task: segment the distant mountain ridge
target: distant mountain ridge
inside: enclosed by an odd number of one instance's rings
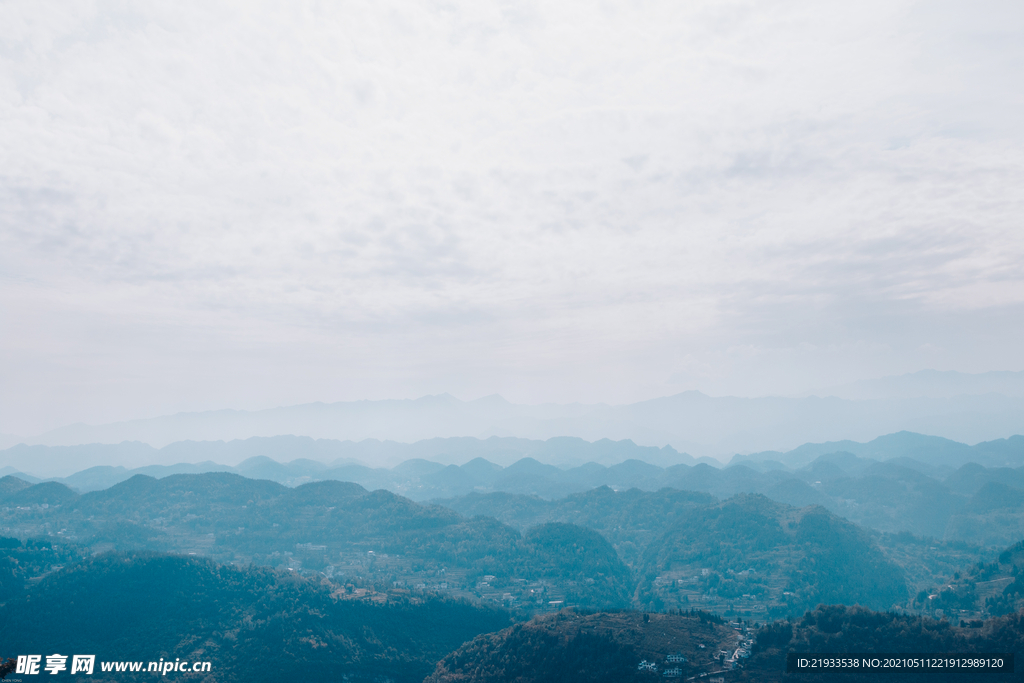
[[[896,458],[908,458],[928,465],[952,468],[957,468],[969,462],[990,466],[1020,466],[1024,457],[1024,437],[1017,435],[1008,438],[979,443],[973,446],[943,438],[904,431],[881,436],[864,444],[847,440],[837,442],[809,443],[784,453],[773,451],[734,456],[730,464],[777,461],[794,468],[806,466],[820,456],[832,453],[843,452],[870,459],[884,461]]]
[[[236,443],[185,444],[190,448],[212,448],[241,455],[262,452],[274,453],[282,462],[265,455],[250,456],[233,467],[211,461],[135,468],[96,466],[27,490],[21,503],[8,497],[40,479],[13,472],[0,479],[0,498],[12,504],[57,502],[63,484],[81,493],[108,488],[138,475],[162,479],[172,475],[223,472],[294,487],[313,482],[351,482],[372,490],[385,490],[419,501],[435,501],[468,516],[484,513],[521,528],[526,518],[537,524],[553,521],[580,521],[576,516],[563,517],[549,501],[602,488],[656,492],[665,488],[725,498],[741,493],[757,493],[793,506],[820,505],[859,524],[885,532],[902,532],[995,545],[1012,543],[1024,534],[1024,435],[971,446],[934,437],[899,432],[866,443],[842,442],[807,444],[789,452],[737,456],[728,467],[715,467],[671,450],[636,446],[630,442],[589,442],[563,438],[540,442],[494,439],[431,440],[420,444],[340,444],[346,448],[390,449],[394,457],[440,453],[461,466],[413,456],[391,467],[370,467],[346,458],[325,462],[305,457],[297,447],[321,448],[321,456],[333,454],[340,443],[322,444],[298,437],[248,440]],[[44,460],[47,447],[19,447],[24,456]],[[639,458],[660,457],[677,464],[656,465]],[[568,467],[567,462],[590,457],[613,465],[591,461]],[[66,454],[75,449],[57,446],[51,450]]]
[[[0,475],[26,471],[35,478],[57,477],[95,467],[122,468],[156,476],[170,465],[179,469],[168,473],[193,473],[203,471],[229,471],[251,458],[267,458],[281,462],[294,462],[301,471],[296,476],[342,466],[391,467],[410,460],[423,459],[440,465],[461,464],[480,457],[502,466],[511,465],[525,457],[532,457],[554,466],[571,467],[591,462],[613,465],[633,458],[661,466],[702,461],[671,447],[640,446],[628,440],[614,441],[604,439],[592,442],[573,437],[552,438],[544,441],[506,437],[475,438],[461,437],[427,439],[410,444],[372,439],[357,442],[286,435],[223,441],[185,441],[173,443],[158,449],[141,442],[68,446],[19,445],[0,451]],[[704,462],[721,464],[705,457]]]
[[[0,452],[0,475],[16,474],[28,480],[75,475],[74,486],[92,488],[85,471],[94,467],[103,487],[117,482],[99,471],[103,468],[157,476],[178,473],[230,471],[255,457],[292,465],[290,477],[299,477],[338,467],[388,468],[420,459],[436,465],[463,465],[478,458],[505,468],[527,457],[563,470],[591,463],[611,467],[633,460],[660,468],[704,463],[721,468],[722,462],[707,457],[697,458],[669,447],[644,446],[627,439],[589,441],[576,437],[556,437],[545,440],[494,436],[483,439],[468,437],[435,438],[409,443],[372,439],[356,442],[288,435],[219,441],[180,441],[158,448],[136,441],[60,446],[18,444]],[[820,456],[842,452],[882,462],[900,458],[914,461],[910,469],[935,468],[950,471],[971,462],[990,467],[1018,467],[1024,464],[1024,436],[995,439],[971,445],[938,436],[900,431],[862,442],[850,440],[805,443],[788,452],[772,451],[733,456],[729,465],[747,464],[759,469],[771,468],[774,462],[794,469],[804,467]],[[281,479],[268,470],[266,478]]]
[[[569,435],[589,441],[628,439],[645,446],[670,446],[697,456],[728,457],[734,453],[787,450],[809,441],[869,440],[884,434],[905,430],[931,434],[970,444],[1024,433],[1024,396],[993,392],[862,399],[829,397],[712,397],[694,390],[679,394],[625,405],[583,404],[518,405],[496,396],[465,402],[447,394],[416,399],[307,404],[256,411],[228,410],[180,414],[95,426],[74,424],[25,440],[29,444],[60,446],[137,441],[159,448],[179,441],[223,441],[289,435],[357,442],[372,439],[410,443],[435,438],[499,436],[542,440]],[[994,385],[1017,386],[1013,377]]]
[[[913,373],[861,381],[819,389],[808,393],[819,396],[833,396],[853,400],[890,399],[927,397],[932,398],[949,398],[965,395],[1000,394],[1011,397],[1024,397],[1024,372],[997,371],[975,374],[927,369]]]

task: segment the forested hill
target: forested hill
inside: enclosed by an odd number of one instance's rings
[[[707,491],[719,496],[742,492],[765,492],[750,488],[752,474],[761,473],[766,486],[793,479],[814,482],[812,467],[820,458],[837,465],[848,474],[861,474],[868,466],[890,464],[913,470],[941,481],[955,470],[971,462],[987,468],[1018,468],[1024,466],[1024,435],[971,445],[931,436],[900,431],[863,443],[848,441],[806,444],[786,453],[768,452],[734,457],[728,468],[721,469],[722,462],[708,458],[697,460],[670,447],[642,447],[628,440],[588,442],[577,438],[559,437],[541,441],[507,438],[474,439],[470,438],[434,439],[408,444],[370,440],[356,444],[289,436],[222,442],[180,442],[158,450],[141,443],[104,444],[58,447],[20,445],[0,451],[0,474],[13,474],[35,484],[39,477],[53,478],[79,491],[104,489],[139,473],[158,478],[175,474],[225,471],[292,485],[321,480],[353,481],[371,489],[385,488],[418,500],[462,495],[476,490],[534,494],[552,498],[602,485],[653,490],[665,487]]]
[[[509,624],[507,612],[434,597],[407,599],[393,596],[384,603],[341,599],[333,585],[263,568],[236,569],[193,558],[142,554],[109,554],[49,575],[23,595],[0,606],[0,658],[29,653],[89,653],[101,660],[163,660],[208,661],[212,664],[208,680],[252,683],[282,679],[315,682],[391,680],[406,683],[419,683],[441,657],[478,634],[498,630]],[[97,665],[92,680],[133,680],[123,674],[104,676]],[[183,674],[174,674],[184,680],[199,680]]]
[[[884,609],[908,599],[907,575],[919,575],[923,565],[938,571],[939,558],[953,560],[947,566],[949,575],[971,563],[973,556],[965,552],[957,562],[955,549],[933,540],[926,546],[909,534],[900,539],[870,533],[820,507],[797,508],[747,493],[720,502],[706,494],[665,489],[653,493],[634,490],[617,493],[605,487],[554,501],[506,494],[478,494],[443,502],[466,514],[488,514],[514,525],[529,525],[548,520],[571,521],[594,528],[606,536],[641,579],[634,605],[652,610],[701,608],[722,611],[729,609],[762,616],[799,613],[822,602],[858,603]],[[891,558],[915,563],[913,571],[906,571]],[[878,545],[883,539],[887,544],[884,551]]]
[[[508,612],[440,597],[397,590],[375,598],[353,599],[339,584],[260,567],[233,568],[202,559],[144,553],[111,553],[77,562],[30,583],[25,593],[0,604],[0,659],[19,654],[60,652],[96,654],[98,661],[210,661],[212,680],[256,682],[282,679],[310,681],[379,681],[445,683],[529,683],[545,681],[653,681],[671,677],[725,676],[728,681],[783,681],[786,652],[935,652],[996,653],[1024,651],[1024,618],[1020,613],[969,624],[842,606],[822,606],[790,620],[769,622],[741,619],[730,623],[706,612],[670,610],[661,613],[561,611],[512,625]],[[90,678],[111,683],[132,678],[98,671]],[[806,681],[863,680],[863,674],[846,678],[800,675]],[[1015,677],[986,676],[986,680],[1020,680]],[[557,540],[559,528],[546,530]],[[1006,559],[1020,551],[1011,547]],[[926,680],[947,680],[931,674]]]
[[[648,614],[629,612],[587,614],[567,610],[516,625],[497,633],[479,636],[443,659],[425,683],[528,683],[546,681],[586,681],[594,683],[626,683],[659,680],[664,667],[690,672],[710,671],[716,669],[715,658],[724,647],[733,652],[739,641],[736,632],[718,619],[702,613],[668,614]],[[669,656],[685,658],[686,664],[666,662]],[[638,668],[640,662],[653,665],[654,669]]]
[[[316,440],[289,437],[205,445],[232,452],[258,453],[263,449],[282,461],[260,454],[231,467],[210,462],[130,469],[108,466],[90,468],[16,497],[20,488],[39,481],[24,474],[0,478],[0,506],[7,497],[17,504],[49,504],[49,496],[68,495],[54,485],[60,483],[79,493],[105,489],[139,474],[159,479],[168,476],[230,470],[247,478],[273,481],[294,487],[317,481],[347,481],[371,490],[384,489],[416,501],[439,501],[463,514],[489,514],[521,528],[499,505],[478,499],[481,494],[511,494],[556,502],[568,495],[606,486],[621,491],[636,488],[654,493],[664,488],[705,493],[721,499],[741,493],[759,493],[777,501],[800,507],[816,503],[864,527],[890,533],[909,532],[918,536],[1004,547],[1024,538],[1024,436],[969,446],[948,440],[903,432],[860,444],[853,442],[807,444],[788,453],[765,453],[745,457],[724,468],[702,463],[671,463],[674,456],[663,449],[645,449],[628,442],[587,442],[577,439],[551,439],[547,441],[451,439],[418,444],[377,444],[448,461],[465,460],[460,466],[413,457],[392,468],[370,467],[347,460],[324,462],[300,456],[312,448],[318,457],[327,457]],[[48,457],[46,447],[25,447],[23,457],[40,463]],[[11,449],[0,453],[0,465],[13,454]],[[538,505],[527,503],[537,509],[536,524],[545,515]],[[568,465],[588,457],[598,460],[573,466]]]
[[[1012,609],[1013,600],[999,592],[1012,578],[1008,564],[972,580],[979,587],[973,592],[964,582],[969,567],[991,562],[1000,551],[902,534],[867,532],[821,507],[793,507],[750,493],[721,501],[705,493],[673,490],[617,492],[603,487],[551,501],[535,497],[497,493],[473,495],[445,502],[458,510],[413,501],[385,490],[369,491],[353,483],[326,481],[291,487],[228,473],[152,477],[139,475],[106,490],[79,494],[56,482],[19,487],[17,479],[0,479],[0,535],[16,538],[20,548],[0,552],[0,564],[28,551],[28,539],[43,538],[55,548],[78,547],[85,553],[140,549],[203,555],[224,563],[255,564],[328,577],[360,595],[399,589],[460,597],[503,605],[526,615],[574,605],[592,608],[699,609],[753,618],[798,614],[822,601],[887,608],[897,604],[916,611],[967,610],[971,619]],[[13,570],[21,579],[0,582],[9,595],[22,582],[48,570],[34,561]],[[956,600],[944,598],[950,585],[958,586]],[[960,485],[979,485],[977,477]]]
[[[785,673],[788,653],[959,653],[968,654],[1019,653],[1024,649],[1024,616],[1016,614],[963,628],[948,621],[825,604],[795,620],[765,624],[747,621],[717,622],[700,612],[649,614],[633,612],[582,614],[568,610],[507,628],[501,632],[478,636],[441,660],[425,683],[544,683],[558,681],[591,681],[595,683],[652,683],[665,680],[683,680],[764,683],[796,681],[811,683],[886,681],[1020,681],[1020,672],[1009,674],[936,673],[917,676],[903,672],[886,674],[856,673]]]
[[[682,607],[709,601],[738,605],[754,603],[764,608],[767,617],[797,614],[818,604],[839,602],[885,609],[904,604],[909,594],[902,570],[892,562],[863,530],[820,507],[795,508],[755,495],[742,495],[718,504],[696,508],[683,515],[645,551],[642,566],[643,579],[638,590],[638,604],[657,609]]]
[[[420,504],[387,491],[367,491],[356,484],[334,481],[316,482],[294,488],[228,473],[189,474],[158,479],[140,475],[105,490],[80,495],[53,481],[22,489],[3,498],[0,519],[7,535],[23,537],[40,536],[101,551],[135,549],[204,554],[220,561],[324,572],[373,591],[398,585],[489,599],[535,609],[550,602],[567,600],[592,607],[627,607],[633,587],[631,574],[606,539],[596,532],[573,524],[541,525],[524,533],[487,517],[466,518],[447,508]]]
[[[732,673],[729,680],[755,683],[770,683],[774,681],[799,680],[809,683],[860,682],[867,680],[903,680],[927,682],[932,681],[956,683],[969,680],[1002,681],[1020,681],[1020,663],[1015,664],[1016,673],[1008,674],[991,673],[973,674],[959,671],[945,675],[934,671],[918,676],[907,673],[880,675],[874,679],[862,672],[844,674],[840,672],[784,674],[787,652],[819,653],[934,653],[992,654],[1024,652],[1024,614],[1018,613],[963,627],[953,622],[890,612],[880,613],[861,608],[833,605],[819,607],[796,620],[773,623],[758,632],[751,656],[742,662],[742,668]]]
[[[623,476],[624,468],[615,471],[622,477],[611,487],[633,487],[649,493],[643,500],[661,509],[661,490],[668,488],[686,492],[695,502],[701,493],[724,499],[742,493],[760,493],[773,500],[799,507],[815,504],[865,527],[888,533],[907,532],[936,539],[991,546],[1007,546],[1024,537],[1024,468],[986,467],[972,462],[950,472],[907,459],[881,462],[842,452],[821,455],[808,465],[796,470],[785,469],[780,463],[755,462],[718,469],[702,464],[692,467],[679,466],[633,480]],[[462,496],[434,500],[463,514],[488,514],[516,526],[546,519],[581,519],[592,514],[585,509],[574,510],[595,488],[573,494],[568,483],[563,495],[551,498],[508,491],[475,491]],[[646,469],[632,462],[631,470],[638,475]],[[594,473],[610,476],[612,467]],[[534,481],[536,491],[543,488]]]

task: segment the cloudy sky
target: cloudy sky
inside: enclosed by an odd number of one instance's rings
[[[498,392],[514,402],[629,402],[696,388],[715,395],[783,394],[926,368],[971,372],[1024,369],[1024,2],[1011,1],[711,2],[670,0],[498,2],[488,0],[307,2],[63,2],[7,0],[0,13],[0,432],[29,434],[78,420],[95,423],[187,410],[268,407],[300,402],[413,397],[447,391],[465,400]]]

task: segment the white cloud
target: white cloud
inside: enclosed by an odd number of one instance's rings
[[[402,3],[4,3],[0,8],[0,307],[7,331],[0,342],[0,431],[32,431],[77,419],[106,420],[183,409],[451,392],[469,397],[499,391],[516,400],[631,400],[696,386],[712,391],[780,393],[931,366],[971,371],[1020,368],[1012,338],[1021,331],[1024,182],[1021,12],[1020,3],[789,3]]]

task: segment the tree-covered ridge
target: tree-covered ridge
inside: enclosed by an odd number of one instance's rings
[[[392,599],[383,604],[339,599],[336,586],[265,568],[236,569],[193,558],[147,554],[107,554],[50,575],[21,596],[0,607],[0,641],[7,654],[66,652],[96,654],[98,659],[151,661],[161,658],[211,661],[216,681],[302,680],[307,681],[369,681],[386,679],[418,683],[442,656],[478,634],[501,629],[509,623],[508,613],[441,598]]]
[[[717,669],[716,657],[723,648],[733,651],[741,638],[737,632],[712,616],[701,613],[647,614],[632,611],[612,613],[581,613],[571,609],[536,618],[529,622],[517,624],[500,632],[479,636],[443,659],[425,683],[538,683],[542,681],[588,681],[605,682],[658,680],[666,669],[677,669],[679,676]]]
[[[893,612],[874,612],[864,608],[839,605],[822,605],[800,618],[770,624],[758,631],[752,655],[730,680],[758,682],[788,680],[797,676],[784,674],[787,652],[817,653],[1020,653],[1024,647],[1024,615],[1019,613],[960,628],[955,622]],[[814,683],[829,681],[865,681],[865,674],[860,672],[845,675],[834,670],[825,674],[799,673],[799,680]],[[932,672],[918,676],[904,672],[898,675],[898,680],[947,681],[971,680],[972,675],[958,672],[947,675]],[[983,674],[986,681],[1020,680],[1020,672],[1013,674]]]
[[[737,457],[725,468],[699,463],[669,449],[641,448],[630,442],[596,442],[559,438],[533,443],[517,440],[439,439],[415,444],[365,443],[352,452],[376,461],[384,452],[405,453],[409,459],[391,468],[369,467],[342,457],[325,442],[286,436],[226,443],[185,442],[168,447],[168,456],[190,461],[171,465],[152,465],[131,470],[106,466],[92,467],[60,480],[79,492],[99,490],[141,473],[159,478],[176,474],[221,471],[296,486],[313,481],[351,481],[371,490],[385,489],[416,501],[442,499],[465,515],[486,514],[523,529],[523,525],[494,512],[470,511],[458,500],[482,492],[512,494],[552,501],[573,493],[583,493],[604,485],[619,490],[635,488],[652,493],[664,488],[703,492],[722,499],[741,493],[760,493],[774,500],[800,507],[816,503],[862,526],[887,533],[901,532],[992,547],[1009,545],[1024,535],[1024,435],[972,446],[905,432],[884,436],[864,445],[849,441],[804,445],[788,453],[763,453]],[[3,453],[32,463],[60,451],[70,464],[77,449],[18,446]],[[141,444],[80,447],[92,458],[105,451],[114,460],[130,456]],[[538,517],[525,526],[550,521],[578,522],[564,509],[553,518],[544,518],[543,506],[533,506]],[[209,459],[228,457],[233,462],[252,454],[235,467],[195,461],[204,452]],[[624,542],[610,538],[629,563],[633,560]],[[445,465],[428,458],[465,459],[463,465]],[[0,478],[0,506],[8,494]],[[42,489],[27,494],[42,503]],[[51,485],[51,497],[59,495]]]
[[[979,562],[959,567],[959,571],[952,572],[944,582],[930,585],[919,591],[914,599],[914,606],[924,613],[974,621],[977,616],[1000,616],[1024,610],[1024,541],[1020,541],[1005,549],[990,562]]]
[[[23,489],[31,486],[32,484],[20,478],[10,475],[0,477],[0,501],[5,501],[13,494]]]
[[[625,562],[638,574],[644,574],[645,550],[681,518],[699,508],[716,506],[720,501],[705,493],[667,489],[656,491],[629,490],[621,492],[602,487],[584,493],[574,494],[562,499],[549,501],[537,497],[503,493],[473,494],[460,498],[436,501],[463,514],[486,514],[521,529],[539,522],[550,521],[574,522],[597,530],[611,542]],[[961,541],[944,541],[903,532],[896,534],[868,532],[871,542],[877,545],[891,563],[901,568],[911,594],[937,586],[965,567],[994,559],[997,551]],[[757,605],[735,604],[737,611],[748,611]],[[701,602],[702,607],[715,610],[715,603]],[[800,485],[815,493],[808,486],[798,481]],[[728,603],[721,603],[722,609],[727,609]],[[706,592],[706,582],[699,586]],[[679,604],[668,599],[667,604]]]
[[[437,499],[467,516],[484,513],[521,528],[523,524],[501,510],[484,511],[490,504],[467,500],[484,492],[517,495],[515,517],[534,517],[526,526],[547,521],[582,523],[572,518],[572,511],[528,502],[531,497],[548,504],[571,493],[584,493],[605,485],[618,490],[636,488],[650,493],[667,488],[726,498],[741,493],[760,493],[774,500],[800,507],[816,503],[862,526],[887,533],[906,532],[948,541],[962,541],[985,546],[1006,546],[1024,535],[1024,436],[972,447],[912,434],[896,434],[865,445],[846,442],[807,445],[789,454],[771,453],[738,458],[722,469],[705,463],[660,466],[632,458],[607,467],[593,462],[563,469],[540,461],[523,452],[508,457],[526,456],[504,468],[478,456],[457,467],[414,457],[390,469],[372,468],[350,462],[323,463],[305,457],[279,463],[261,454],[231,469],[211,462],[134,469],[94,467],[61,480],[76,490],[91,491],[126,479],[134,472],[161,478],[187,472],[230,470],[250,478],[267,479],[293,486],[320,480],[353,482],[372,490],[385,489],[418,501]],[[642,455],[633,445],[623,451],[553,439],[545,444],[546,456],[562,463],[572,453]],[[3,482],[17,483],[18,479],[0,479],[0,505],[57,503],[73,491],[61,491],[54,482],[10,501]],[[499,457],[486,443],[469,439],[457,449],[468,459],[474,455]],[[286,438],[269,452],[282,459],[290,457]],[[608,537],[629,562],[633,562],[626,541]],[[657,449],[641,449],[646,456],[655,457]],[[421,455],[438,454],[429,448]]]
[[[447,508],[417,503],[385,490],[367,491],[356,484],[334,481],[315,482],[294,488],[228,473],[177,474],[158,480],[141,474],[106,490],[77,495],[56,482],[26,488],[13,494],[29,506],[5,507],[0,518],[6,528],[19,530],[22,535],[43,535],[96,550],[143,549],[203,554],[219,561],[321,571],[343,582],[379,591],[398,585],[479,597],[535,611],[559,600],[592,607],[627,607],[632,590],[632,576],[608,542],[597,533],[578,526],[562,525],[552,541],[553,528],[525,534],[486,516],[467,519]],[[43,487],[60,493],[53,504],[33,502],[33,492]]]
[[[882,680],[963,681],[979,677],[961,672],[946,676],[934,673],[915,677],[904,672],[879,678],[862,672],[846,675],[837,672],[786,674],[787,653],[952,653],[975,654],[1020,652],[1024,644],[1024,614],[1019,613],[963,627],[946,620],[839,605],[821,605],[800,617],[767,623],[736,622],[724,623],[702,612],[658,614],[633,612],[581,613],[568,610],[515,625],[499,632],[478,636],[441,660],[426,683],[533,683],[543,681],[608,681],[705,680],[710,678],[757,683],[792,680],[815,682]],[[1000,681],[1019,680],[1018,674],[984,674],[984,680]]]
[[[470,494],[461,498],[435,501],[464,515],[486,515],[520,529],[548,522],[562,522],[575,524],[597,530],[610,541],[627,564],[636,565],[644,547],[663,532],[678,518],[696,507],[717,502],[711,494],[665,488],[657,491],[644,491],[634,488],[618,492],[604,485],[590,490],[554,500],[546,500],[538,497],[505,493]]]
[[[736,497],[716,505],[697,508],[678,520],[663,536],[649,546],[644,557],[643,578],[638,589],[638,603],[656,609],[714,602],[764,604],[764,616],[798,613],[821,602],[839,602],[885,608],[905,602],[908,592],[901,570],[890,562],[863,530],[819,507],[795,508],[754,495]]]
[[[654,476],[626,477],[607,483],[622,494],[632,487],[649,504],[659,505],[654,495],[666,491],[684,492],[694,497],[690,503],[699,503],[698,496],[726,498],[742,493],[759,493],[773,500],[799,507],[817,504],[864,527],[887,533],[909,532],[919,536],[991,546],[1008,545],[1024,535],[1024,468],[985,467],[971,462],[956,470],[946,470],[903,458],[885,462],[872,461],[846,452],[826,453],[797,470],[786,469],[780,462],[742,462],[720,469],[704,464],[671,467]],[[545,498],[502,490],[489,493],[473,492],[454,498],[440,498],[435,501],[464,514],[488,514],[516,526],[544,521],[578,521],[573,517],[590,518],[587,497],[600,487],[564,497]]]
[[[88,553],[83,549],[65,544],[53,544],[47,540],[31,539],[23,542],[16,538],[0,536],[0,604],[22,593],[27,582],[40,579],[56,569],[81,561]]]
[[[979,587],[974,601],[970,586],[960,586],[952,574],[996,555],[956,542],[951,544],[905,534],[869,534],[819,508],[812,514],[756,496],[739,496],[720,503],[706,493],[668,489],[615,491],[605,486],[554,501],[511,494],[483,494],[444,502],[457,508],[418,503],[384,490],[368,491],[355,484],[335,481],[314,482],[294,488],[228,473],[173,475],[160,479],[139,475],[108,489],[79,495],[57,483],[12,488],[0,508],[0,533],[23,538],[39,537],[96,551],[138,549],[202,554],[221,562],[250,563],[327,574],[357,595],[399,587],[488,600],[529,611],[556,609],[568,603],[589,607],[699,608],[754,618],[799,613],[821,601],[904,607],[933,614],[936,609],[963,609],[967,620],[1012,610],[1020,598],[994,594],[990,585]],[[574,544],[591,549],[581,555],[595,563],[582,570],[567,567],[579,559],[555,552],[564,544],[532,541],[530,528],[548,523],[573,524]],[[669,543],[691,549],[668,564],[658,555]],[[891,566],[898,565],[909,590],[901,592]],[[641,590],[634,593],[635,577],[640,579]]]

